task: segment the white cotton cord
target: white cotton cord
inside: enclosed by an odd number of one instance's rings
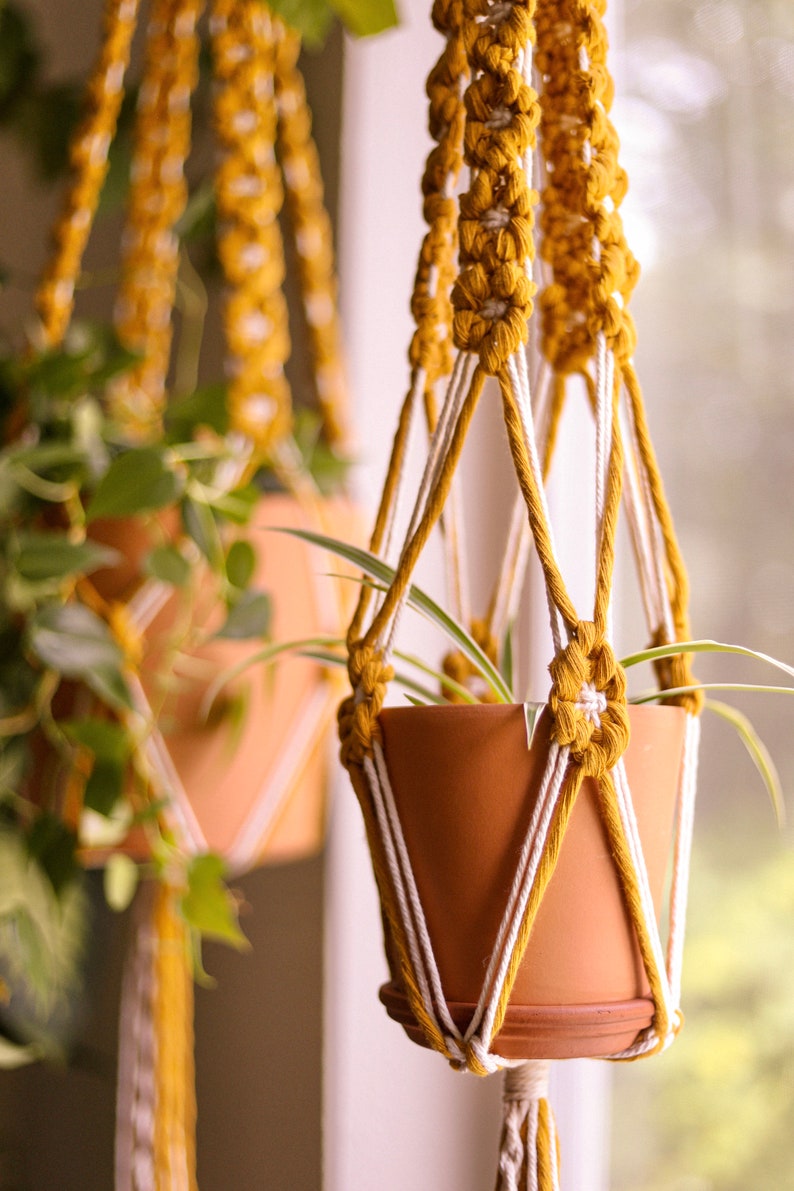
[[[676,639],[676,631],[670,601],[670,596],[665,572],[666,556],[661,529],[653,499],[649,477],[640,452],[636,421],[631,401],[627,401],[626,405],[632,448],[637,464],[642,500],[650,532],[649,555],[652,562],[651,572],[654,579],[654,588],[657,592],[662,611],[661,622],[667,640],[671,642]],[[656,631],[658,624],[650,626],[651,630]]]
[[[392,498],[387,510],[387,517],[385,525],[381,550],[384,559],[388,560],[391,552],[395,528],[399,518],[406,468],[407,445],[409,441],[414,420],[418,394],[423,390],[426,380],[426,371],[420,367],[415,374],[406,401],[409,422],[406,428],[406,440],[399,465]]]
[[[445,508],[441,518],[443,533],[447,587],[451,611],[455,619],[464,626],[471,624],[471,602],[468,579],[468,557],[467,557],[464,509],[459,475],[454,475]]]
[[[684,941],[688,893],[690,863],[696,794],[700,731],[700,718],[688,713],[686,725],[681,775],[672,885],[670,901],[670,918],[667,955],[668,976],[674,1005],[680,1004]]]
[[[376,740],[373,747],[373,758],[364,758],[364,768],[372,795],[398,911],[424,1008],[446,1041],[451,1053],[456,1059],[464,1060],[467,1047],[472,1048],[485,1068],[493,1073],[507,1062],[489,1050],[498,1001],[505,981],[512,953],[544,848],[550,824],[558,802],[567,764],[569,750],[553,743],[538,798],[522,849],[517,873],[508,900],[475,1013],[465,1035],[461,1035],[448,1010],[442,984],[381,746]]]
[[[643,913],[651,944],[654,962],[657,967],[668,1017],[672,1019],[676,1007],[672,1002],[664,953],[646,864],[624,761],[621,757],[612,772],[622,824],[627,841],[638,886]]]
[[[552,553],[556,556],[551,520],[545,490],[544,482],[536,444],[528,381],[528,373],[524,352],[517,352],[508,360],[508,369],[522,429],[522,435],[530,466],[539,496],[542,515],[546,524]],[[546,585],[547,600],[549,607],[550,624],[555,654],[562,650],[562,624],[560,615]]]
[[[397,899],[397,906],[424,1007],[441,1034],[452,1036],[459,1048],[462,1038],[448,1011],[425,918],[392,792],[391,785],[381,747],[376,741],[373,749],[375,761],[365,756],[364,765],[373,799],[386,854],[387,864]]]
[[[550,825],[559,802],[570,750],[552,742],[536,803],[523,843],[514,878],[497,937],[487,968],[479,1001],[466,1035],[467,1040],[477,1031],[486,1045],[490,1047],[498,1003],[529,898],[545,847]]]
[[[436,429],[432,437],[425,469],[409,526],[404,539],[406,543],[410,542],[427,508],[429,497],[434,488],[450,449],[453,435],[468,389],[469,380],[474,361],[470,353],[459,352],[456,359],[447,394]],[[398,623],[410,592],[410,585],[406,585],[404,593],[375,643],[386,662],[391,656]]]
[[[124,970],[120,1011],[114,1168],[115,1172],[114,1191],[155,1191],[154,1144],[156,1107],[155,1063],[156,1059],[156,1040],[152,1012],[154,997],[154,963],[155,939],[149,918],[151,891],[145,887],[139,891],[134,932]]]
[[[597,337],[596,364],[596,470],[595,493],[596,517],[596,560],[600,559],[604,528],[604,520],[610,463],[614,446],[612,439],[612,410],[615,364],[613,352],[607,348],[606,336],[600,331]],[[613,621],[613,601],[611,590],[606,615],[606,639],[610,642],[614,640]]]
[[[659,595],[658,578],[651,546],[651,537],[640,492],[636,458],[633,450],[629,449],[626,455],[624,470],[624,503],[646,622],[651,634],[664,622],[664,598]],[[621,409],[624,442],[631,441],[626,428],[624,415]]]
[[[497,640],[501,641],[510,625],[515,622],[532,541],[523,496],[519,493],[513,504],[503,562],[494,596],[491,618],[491,629]]]
[[[504,554],[505,559],[495,592],[491,617],[491,628],[497,640],[503,639],[509,625],[515,622],[525,581],[533,541],[523,495],[519,492],[514,502]],[[533,421],[536,431],[538,451],[544,452],[549,429],[551,379],[552,373],[547,361],[542,357],[539,373],[534,386],[530,385],[525,353],[519,355],[519,370],[527,372],[526,383],[532,395]]]
[[[546,1059],[521,1063],[506,1070],[504,1076],[502,1101],[503,1111],[503,1136],[499,1159],[500,1191],[523,1191],[519,1182],[525,1159],[527,1164],[527,1185],[537,1187],[536,1151],[538,1103],[541,1099],[547,1099],[550,1063]],[[520,1133],[526,1121],[527,1127],[526,1145]]]

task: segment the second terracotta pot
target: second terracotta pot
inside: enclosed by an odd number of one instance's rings
[[[386,708],[380,716],[387,766],[442,982],[453,1017],[464,1030],[476,1005],[548,755],[550,720],[545,712],[538,722],[531,751],[527,747],[523,708],[519,705]],[[597,783],[586,779],[575,804],[555,871],[538,913],[495,1050],[509,1058],[585,1057],[611,1054],[629,1045],[654,1016],[648,983],[599,810]],[[631,741],[625,760],[656,909],[659,914],[669,856],[686,715],[679,707],[630,707]],[[424,1040],[398,980],[381,990],[383,1003],[416,1042]]]

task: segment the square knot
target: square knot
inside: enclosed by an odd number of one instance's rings
[[[586,776],[599,777],[615,766],[628,744],[629,727],[625,696],[626,683],[624,671],[616,659],[610,645],[592,622],[579,622],[567,646],[553,659],[550,668],[553,683],[549,700],[549,707],[554,720],[553,737],[562,747],[568,747]]]
[[[575,705],[590,722],[598,729],[601,725],[601,716],[607,709],[607,699],[603,691],[598,691],[592,683],[586,681],[579,692],[579,698]]]
[[[353,693],[341,703],[338,713],[338,724],[341,747],[341,757],[344,764],[360,764],[365,756],[370,754],[373,739],[379,732],[378,716],[383,704],[388,683],[394,675],[393,667],[384,663],[381,653],[369,646],[353,645],[348,660],[348,671]]]

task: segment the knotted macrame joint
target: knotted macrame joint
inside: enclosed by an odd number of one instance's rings
[[[626,705],[626,676],[610,645],[592,622],[579,621],[567,646],[557,654],[550,666],[552,681],[549,706],[554,722],[552,736],[561,746],[570,748],[572,758],[580,767],[584,777],[600,778],[613,768],[628,746],[629,738],[629,723]]]
[[[348,673],[353,693],[344,700],[339,709],[338,718],[341,747],[341,757],[343,764],[360,766],[366,756],[371,756],[373,739],[380,739],[380,729],[377,718],[382,707],[388,685],[394,676],[394,667],[385,663],[381,651],[371,646],[359,642],[350,647],[348,663]]]

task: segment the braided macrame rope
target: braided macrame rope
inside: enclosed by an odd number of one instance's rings
[[[597,781],[600,812],[655,1009],[651,1024],[614,1058],[634,1059],[670,1045],[683,1021],[678,1007],[698,737],[698,696],[680,698],[687,715],[667,944],[663,945],[622,757],[629,739],[625,675],[612,649],[612,587],[618,510],[626,502],[649,629],[656,642],[688,636],[686,579],[652,448],[633,364],[634,326],[626,307],[639,271],[624,238],[618,210],[626,185],[609,116],[612,86],[606,67],[603,0],[517,0],[509,3],[463,0],[461,27],[470,81],[465,94],[464,152],[470,181],[460,200],[458,278],[451,295],[456,352],[393,582],[381,598],[364,591],[348,635],[351,694],[339,710],[342,756],[361,804],[383,906],[388,960],[427,1043],[459,1068],[481,1075],[508,1068],[498,1191],[528,1187],[551,1191],[559,1187],[559,1148],[545,1090],[528,1080],[530,1072],[498,1054],[498,1039],[525,951],[584,778]],[[548,707],[552,720],[552,745],[473,1016],[465,1032],[457,1028],[449,1010],[382,747],[378,717],[392,673],[391,657],[415,562],[446,507],[471,417],[489,376],[498,384],[511,456],[521,492],[521,514],[511,520],[506,567],[483,622],[473,622],[473,634],[490,656],[515,604],[531,541],[543,572],[554,646]],[[558,561],[545,487],[570,377],[581,379],[594,416],[596,460],[593,494],[596,540],[592,617],[582,620],[572,600]],[[438,380],[436,355],[423,351],[420,325],[410,348],[411,384],[402,412],[371,547],[378,552],[393,535],[408,429],[417,395]],[[537,129],[542,148],[542,209],[538,234],[545,282],[539,298],[541,366],[534,403],[524,348],[535,295],[533,213],[539,198],[529,185]],[[427,277],[438,283],[443,267],[422,255],[417,276],[417,308],[437,319],[439,306],[427,301]],[[658,668],[661,686],[692,684],[688,660],[683,654]],[[454,654],[444,662],[446,673],[466,684],[472,676]]]
[[[185,208],[188,193],[184,170],[191,139],[191,96],[198,79],[199,41],[195,27],[203,5],[201,0],[153,0],[147,28],[146,60],[139,95],[129,193],[122,247],[122,276],[114,316],[119,337],[126,346],[143,354],[139,364],[112,383],[109,393],[110,410],[132,438],[145,441],[161,435],[172,337],[172,317],[179,260],[179,243],[174,228]]]
[[[337,294],[331,222],[324,203],[324,193],[318,153],[311,131],[311,120],[303,78],[296,65],[300,47],[300,37],[274,17],[272,22],[275,45],[274,83],[277,114],[277,144],[284,184],[285,204],[291,223],[302,302],[313,364],[313,380],[327,440],[334,446],[344,444],[345,378],[341,364],[340,331],[337,309]]]
[[[62,342],[73,312],[75,285],[108,168],[108,151],[115,132],[123,95],[123,82],[129,59],[139,0],[107,0],[104,16],[104,27],[99,56],[86,89],[84,116],[70,147],[71,182],[65,197],[61,214],[52,234],[52,253],[36,293],[35,306],[41,322],[41,336],[46,346],[53,347]]]
[[[193,987],[186,926],[177,906],[179,892],[163,884],[143,886],[137,899],[133,941],[126,960],[122,994],[115,1150],[115,1191],[196,1191],[195,1123],[196,1111],[193,1047]]]
[[[286,301],[282,290],[285,274],[284,251],[278,217],[284,198],[281,174],[275,155],[277,114],[274,79],[276,48],[272,16],[264,5],[253,0],[213,0],[211,29],[216,79],[215,124],[223,152],[216,180],[219,225],[219,253],[228,285],[224,316],[228,349],[229,409],[232,426],[264,449],[290,429],[291,395],[283,369],[290,352]]]

